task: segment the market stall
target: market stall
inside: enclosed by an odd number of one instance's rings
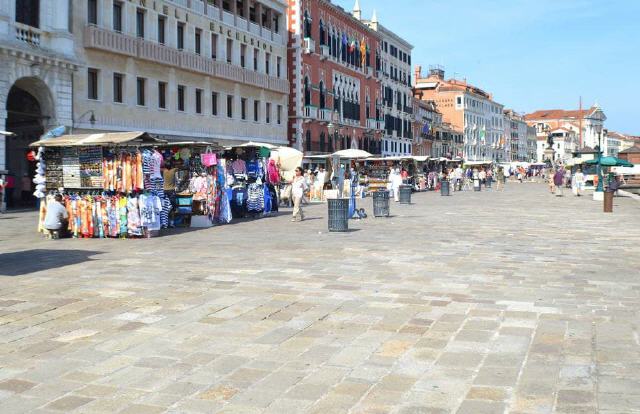
[[[155,146],[166,142],[157,139],[144,132],[125,132],[77,135],[65,135],[43,139],[30,145],[37,148],[36,187],[35,197],[41,199],[38,231],[44,231],[43,222],[48,203],[52,202],[54,193],[63,194],[63,204],[68,213],[68,230],[73,237],[91,238],[96,237],[134,237],[149,236],[154,232],[168,226],[168,214],[171,209],[170,203],[164,192],[164,184],[161,172],[162,156]]]
[[[126,132],[48,137],[32,144],[37,150],[36,196],[43,200],[39,225],[40,232],[48,203],[53,200],[54,194],[62,194],[64,206],[69,214],[68,230],[73,237],[85,238],[98,237],[151,237],[161,229],[173,227],[207,227],[231,222],[235,218],[260,217],[278,209],[278,186],[301,163],[302,153],[291,148],[251,142],[237,146],[224,148],[210,142],[168,142],[157,139],[144,132]]]

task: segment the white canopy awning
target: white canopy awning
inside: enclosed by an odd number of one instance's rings
[[[167,141],[161,140],[154,137],[145,132],[139,131],[133,132],[98,133],[92,134],[64,135],[57,137],[42,139],[29,145],[35,147],[43,146],[44,147],[83,146],[98,146],[121,145],[155,144],[166,143]]]

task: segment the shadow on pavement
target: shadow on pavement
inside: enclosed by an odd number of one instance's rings
[[[81,250],[61,250],[39,249],[29,250],[0,254],[0,276],[20,276],[32,273],[76,264],[91,261],[90,257],[101,253],[100,252]]]

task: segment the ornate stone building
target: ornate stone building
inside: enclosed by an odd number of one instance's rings
[[[86,0],[74,2],[73,25],[77,38],[76,53],[86,65],[76,73],[74,87],[74,113],[77,129],[109,131],[144,130],[170,140],[210,140],[225,144],[251,140],[282,144],[286,142],[287,97],[289,89],[286,67],[286,4],[280,0],[193,0],[153,1]]]
[[[376,77],[374,68],[378,57],[379,35],[346,11],[327,0],[289,0],[289,77],[291,81],[291,91],[289,103],[289,142],[307,153],[328,153],[345,148],[360,148],[375,154],[382,153],[381,137],[384,124],[381,109],[382,101],[380,83]],[[336,127],[330,132],[329,124]]]
[[[15,176],[18,184],[24,174],[32,175],[36,163],[27,161],[28,144],[37,140],[46,129],[59,125],[72,126],[72,88],[74,71],[78,70],[78,62],[74,49],[74,36],[70,30],[69,17],[70,0],[0,0],[0,128],[16,134],[8,137],[0,135],[0,172],[7,171]]]

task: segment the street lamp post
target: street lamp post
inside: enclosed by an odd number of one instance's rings
[[[602,129],[603,129],[602,125],[596,125],[595,130],[598,136],[598,142],[597,153],[598,157],[597,168],[598,183],[597,187],[595,191],[601,196],[604,191],[602,168],[601,159],[602,161]],[[599,198],[599,197],[594,194],[594,198]]]

